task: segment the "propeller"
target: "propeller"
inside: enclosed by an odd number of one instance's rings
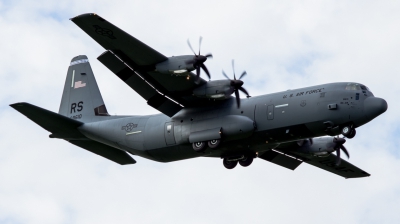
[[[234,75],[234,79],[232,80],[226,75],[224,71],[222,71],[223,75],[229,80],[231,81],[230,85],[233,87],[235,94],[237,105],[238,108],[240,108],[240,103],[239,90],[246,94],[248,98],[249,97],[250,97],[246,89],[245,89],[241,86],[245,83],[242,81],[241,80],[242,78],[247,75],[246,71],[243,71],[239,78],[240,79],[236,79],[234,65],[234,60],[232,60],[232,67]]]
[[[347,158],[351,158],[350,157],[349,153],[343,144],[347,141],[345,140],[347,139],[341,138],[338,136],[333,139],[333,143],[335,143],[334,149],[336,150],[336,154],[337,156],[335,165],[338,166],[339,166],[341,162],[340,153],[341,150],[346,154]]]
[[[199,50],[198,54],[196,54],[191,45],[189,40],[188,38],[187,42],[194,55],[193,59],[186,61],[186,64],[192,64],[196,71],[196,81],[199,80],[200,74],[200,67],[205,72],[209,79],[211,79],[210,73],[209,72],[207,68],[204,64],[204,63],[208,58],[212,58],[212,54],[208,54],[204,55],[204,56],[200,54],[201,43],[202,41],[202,37],[200,37],[199,40]]]

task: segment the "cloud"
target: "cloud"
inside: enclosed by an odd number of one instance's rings
[[[117,4],[109,1],[20,1],[0,1],[0,26],[2,30],[0,74],[2,86],[0,92],[0,223],[160,223],[245,223],[290,223],[294,222],[307,223],[395,223],[400,221],[396,205],[400,204],[400,183],[396,171],[400,169],[398,130],[400,108],[397,103],[400,93],[397,87],[400,55],[399,3],[388,1],[375,2],[355,1],[296,1],[292,2],[270,1],[205,1],[200,2],[184,1],[121,1]],[[212,52],[215,58],[206,62],[214,79],[222,79],[221,69],[231,75],[231,59],[235,59],[237,74],[246,69],[245,87],[252,96],[331,82],[354,81],[367,85],[376,96],[385,98],[389,105],[389,111],[357,130],[357,137],[345,143],[351,154],[350,162],[372,174],[369,178],[346,180],[306,164],[292,171],[258,159],[248,168],[224,169],[220,159],[202,158],[163,164],[136,157],[137,165],[121,166],[60,140],[50,139],[47,132],[8,106],[12,103],[25,101],[57,112],[69,62],[76,55],[84,54],[88,57],[110,114],[144,114],[157,113],[139,96],[123,83],[96,59],[104,50],[70,21],[70,17],[89,12],[95,12],[167,56],[192,54],[186,43],[188,37],[196,50],[198,37],[203,36],[202,53]]]

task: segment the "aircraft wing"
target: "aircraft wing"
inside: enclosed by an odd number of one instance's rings
[[[164,74],[156,71],[155,65],[168,59],[168,58],[135,38],[104,19],[96,14],[90,13],[81,15],[70,19],[104,48],[107,50],[97,59],[146,100],[150,106],[171,117],[183,107],[188,107],[209,104],[210,100],[201,99],[193,96],[192,92],[194,88],[205,83],[203,79],[196,83],[196,75],[188,72],[188,76],[179,76]]]
[[[336,155],[332,154],[328,155],[330,156],[324,157],[318,157],[314,156],[306,158],[302,158],[304,162],[317,167],[333,173],[343,177],[347,179],[348,178],[354,178],[367,177],[371,175],[366,172],[346,161],[342,159],[340,165],[338,166],[335,165],[336,161]]]
[[[102,18],[96,14],[90,13],[85,14],[70,19],[104,48],[108,50],[119,50],[121,54],[125,55],[137,65],[140,66],[147,66],[155,64],[167,60],[167,57],[158,52],[125,32]]]
[[[352,178],[367,177],[371,175],[366,172],[346,161],[342,158],[340,165],[336,167],[336,155],[332,154],[326,157],[319,157],[295,152],[286,150],[291,147],[293,147],[294,143],[283,143],[276,149],[268,151],[265,153],[260,155],[258,157],[276,164],[293,170],[297,168],[301,163],[301,161],[325,170],[345,178]]]

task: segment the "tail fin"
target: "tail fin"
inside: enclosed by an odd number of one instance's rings
[[[69,67],[68,70],[63,93],[59,111],[59,114],[84,122],[89,122],[99,120],[99,116],[109,116],[90,65],[88,59],[84,54],[73,58]]]

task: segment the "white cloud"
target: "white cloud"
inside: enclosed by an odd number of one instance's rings
[[[106,1],[0,1],[0,26],[2,30],[0,76],[2,85],[0,96],[0,223],[160,223],[245,223],[294,223],[396,223],[400,221],[397,206],[400,202],[400,180],[396,177],[400,166],[398,131],[400,107],[396,104],[400,92],[397,88],[400,56],[399,3],[392,1],[295,1],[291,2],[271,1],[151,1],[121,1],[117,3]],[[212,52],[215,58],[206,62],[214,79],[222,78],[221,70],[231,73],[231,58],[236,59],[236,73],[246,70],[245,87],[253,96],[273,92],[330,82],[345,81],[358,81],[370,87],[376,96],[385,98],[390,106],[387,112],[358,130],[357,137],[345,143],[351,154],[350,162],[372,174],[369,178],[347,180],[305,164],[292,171],[258,159],[249,167],[226,170],[219,159],[200,158],[164,164],[136,157],[137,164],[130,166],[120,166],[60,140],[48,139],[48,133],[6,105],[16,102],[25,101],[57,112],[68,65],[72,57],[81,54],[88,55],[108,109],[113,114],[148,114],[157,112],[95,59],[104,50],[68,19],[86,12],[95,12],[167,56],[192,53],[185,43],[188,37],[196,50],[198,36],[203,35],[202,53]]]

